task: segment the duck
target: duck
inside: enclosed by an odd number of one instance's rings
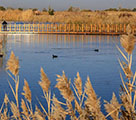
[[[53,54],[52,57],[53,59],[58,57],[58,56]]]
[[[99,52],[99,49],[94,49],[95,52]]]

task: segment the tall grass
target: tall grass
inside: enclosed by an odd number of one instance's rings
[[[71,83],[70,79],[67,78],[63,70],[62,75],[57,75],[57,83],[55,86],[60,92],[65,101],[63,102],[58,100],[56,94],[51,95],[50,85],[50,81],[42,68],[41,69],[41,79],[39,83],[43,91],[43,95],[46,102],[47,102],[47,106],[43,106],[43,105],[38,98],[39,105],[34,105],[36,108],[32,107],[32,98],[31,91],[28,84],[26,80],[24,80],[24,85],[22,94],[24,95],[24,99],[23,97],[20,102],[18,99],[19,81],[20,81],[19,76],[19,61],[12,51],[9,59],[7,63],[7,72],[11,78],[14,82],[14,86],[11,85],[9,80],[9,85],[13,94],[15,101],[9,100],[8,95],[6,94],[2,105],[0,111],[0,119],[4,119],[6,120],[11,119],[22,120],[20,119],[29,120],[42,120],[46,119],[53,120],[63,120],[67,118],[74,120],[105,120],[110,118],[114,120],[136,120],[136,92],[135,85],[136,71],[134,74],[132,71],[132,54],[134,47],[135,42],[135,38],[132,34],[131,27],[127,26],[127,35],[122,35],[120,40],[121,44],[124,49],[124,51],[117,46],[118,51],[121,53],[122,58],[118,59],[120,65],[122,70],[120,74],[121,81],[122,81],[120,97],[121,102],[118,101],[114,93],[113,93],[111,101],[104,100],[105,104],[104,105],[107,113],[108,114],[104,115],[101,109],[101,105],[100,98],[98,98],[88,76],[84,87],[82,84],[82,80],[78,72],[77,75],[75,79],[74,78],[74,83]]]
[[[33,22],[42,22],[65,23],[75,23],[94,24],[131,24],[136,25],[135,21],[136,17],[136,13],[134,12],[130,12],[112,11],[99,11],[85,12],[79,11],[75,12],[59,11],[54,12],[54,15],[49,15],[48,12],[40,12],[40,14],[35,14],[35,12],[30,9],[31,10],[22,10],[24,11],[16,10],[12,10],[11,9],[4,11],[0,11],[0,21],[6,20],[7,21],[16,21]]]

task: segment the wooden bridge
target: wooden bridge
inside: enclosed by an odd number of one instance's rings
[[[91,25],[85,24],[53,24],[42,23],[34,24],[26,24],[28,23],[21,24],[13,23],[8,23],[10,24],[7,24],[6,31],[1,24],[0,27],[0,33],[4,33],[22,34],[24,33],[29,34],[37,34],[35,33],[42,34],[92,34],[109,35],[116,35],[125,34],[126,32],[126,24],[89,24]],[[136,36],[136,26],[132,26],[132,31]]]

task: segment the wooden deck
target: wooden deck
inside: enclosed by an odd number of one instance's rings
[[[98,35],[118,35],[125,34],[126,32],[126,24],[118,24],[120,25],[114,24],[89,24],[91,25],[83,24],[51,24],[45,24],[41,23],[37,24],[21,24],[11,23],[7,25],[7,29],[5,31],[2,25],[0,25],[0,33],[3,34],[70,34],[85,35],[89,35],[93,34]],[[136,26],[132,26],[132,31],[136,36]]]

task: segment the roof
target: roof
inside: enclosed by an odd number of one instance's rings
[[[3,25],[8,23],[5,21],[2,22]]]

